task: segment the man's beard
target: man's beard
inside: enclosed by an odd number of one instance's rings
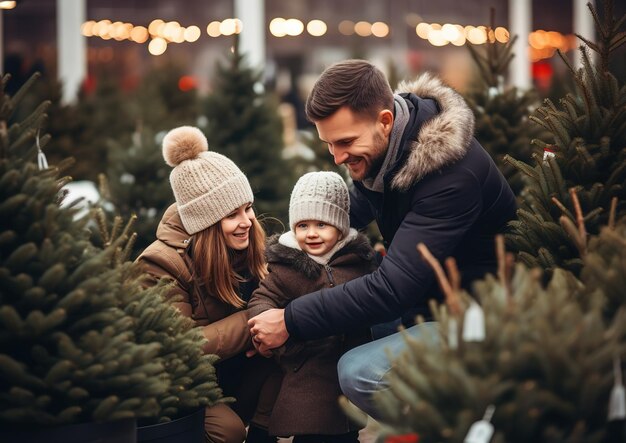
[[[371,162],[367,169],[364,171],[364,175],[358,180],[362,180],[366,178],[374,178],[379,173],[386,156],[388,146],[388,142],[383,136],[378,133],[375,133],[373,139],[372,154],[370,157]]]

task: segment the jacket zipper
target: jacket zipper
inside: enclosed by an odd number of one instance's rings
[[[334,279],[332,273],[332,269],[329,264],[325,264],[324,267],[326,271],[328,278],[330,282],[330,287],[334,287],[335,285]]]

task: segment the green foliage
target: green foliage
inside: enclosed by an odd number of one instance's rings
[[[35,162],[34,138],[45,117],[45,108],[40,108],[23,122],[6,126],[7,119],[22,92],[12,99],[4,94],[0,97],[0,179],[1,247],[0,280],[0,372],[0,421],[5,424],[51,425],[95,420],[99,421],[155,415],[160,410],[155,397],[168,388],[162,363],[153,360],[160,348],[159,343],[138,344],[133,341],[133,321],[120,307],[120,295],[128,289],[123,270],[111,268],[114,246],[101,250],[91,247],[84,221],[73,221],[74,209],[61,209],[58,204],[59,191],[68,180],[58,178],[58,171],[54,169],[39,171]],[[40,140],[44,146],[49,138]]]
[[[183,67],[170,63],[147,72],[133,98],[132,115],[134,120],[141,123],[138,129],[147,128],[152,131],[157,132],[164,130],[169,130],[182,125],[194,125],[199,115],[199,104],[197,94],[194,88],[184,91],[179,88],[179,81],[186,73]]]
[[[127,260],[133,242],[129,226],[122,231],[120,221],[104,239],[102,248],[94,246],[89,239],[88,218],[74,220],[77,210],[73,205],[60,208],[61,187],[69,180],[58,175],[66,164],[40,171],[35,163],[35,135],[40,130],[48,103],[44,103],[22,121],[6,125],[16,105],[33,79],[12,98],[0,93],[0,312],[0,421],[3,427],[53,425],[92,421],[108,421],[123,418],[171,417],[175,411],[165,406],[184,409],[212,403],[222,394],[214,386],[213,357],[202,355],[199,346],[201,338],[186,319],[181,320],[161,296],[167,287],[161,286],[143,290],[137,265]],[[186,356],[173,356],[173,344],[164,340],[164,330],[173,337],[181,337]],[[180,390],[181,386],[186,390],[173,400],[172,391]],[[50,137],[44,135],[39,142],[45,148]]]
[[[238,51],[236,44],[227,64],[218,64],[212,93],[203,104],[203,114],[207,117],[208,123],[205,132],[211,149],[223,154],[233,160],[247,176],[255,196],[255,206],[258,213],[286,220],[288,211],[288,198],[290,190],[295,181],[289,172],[288,165],[282,158],[282,125],[275,100],[265,93],[256,91],[260,84],[260,74],[245,65],[244,58]]]
[[[493,29],[493,9],[492,12],[492,28],[488,29],[488,41],[479,50],[472,45],[466,45],[480,73],[479,82],[465,97],[476,118],[475,137],[492,157],[517,196],[524,187],[523,175],[512,165],[504,161],[504,156],[509,155],[521,161],[528,162],[532,160],[533,151],[538,151],[531,145],[531,139],[541,136],[541,127],[531,122],[528,117],[532,109],[537,106],[538,98],[533,90],[521,91],[514,87],[503,89],[504,79],[513,57],[512,49],[517,36],[512,37],[507,43],[503,44],[496,41]]]
[[[109,195],[105,197],[113,203],[116,213],[128,220],[134,213],[138,218],[135,228],[138,235],[134,256],[138,254],[147,246],[154,241],[157,227],[165,210],[174,200],[169,180],[171,169],[164,161],[160,143],[160,138],[147,128],[142,131],[133,134],[131,147],[126,149],[116,144],[110,153],[110,160],[107,177]]]
[[[490,276],[475,285],[475,293],[484,309],[486,336],[483,342],[462,342],[455,350],[448,346],[448,326],[451,316],[446,308],[434,309],[439,325],[438,340],[419,340],[406,336],[408,349],[398,358],[388,376],[391,389],[378,393],[376,399],[384,418],[382,436],[414,432],[420,436],[420,442],[463,442],[472,423],[482,418],[487,406],[495,405],[495,414],[491,421],[496,431],[491,442],[602,442],[608,437],[607,409],[613,381],[613,359],[617,354],[624,361],[626,357],[626,310],[622,307],[609,324],[605,322],[602,313],[602,292],[588,295],[588,307],[583,307],[578,300],[585,293],[582,284],[566,271],[556,270],[547,288],[541,286],[537,273],[518,265],[511,284],[504,284]],[[463,305],[462,314],[469,300],[467,294],[461,294]]]
[[[46,129],[53,138],[45,151],[51,164],[56,164],[66,158],[71,157],[75,159],[75,164],[66,171],[76,180],[88,180],[96,182],[99,174],[105,172],[109,159],[110,141],[114,139],[117,143],[126,144],[135,125],[130,113],[130,105],[128,99],[112,76],[103,74],[98,78],[95,91],[89,94],[82,92],[75,104],[65,105],[60,104],[60,87],[49,91],[53,102],[49,124]]]
[[[129,288],[121,295],[124,312],[134,320],[135,342],[147,345],[157,343],[161,346],[152,361],[162,363],[166,373],[164,377],[169,381],[167,390],[158,394],[157,401],[161,409],[158,416],[144,419],[142,423],[166,422],[192,412],[200,407],[211,406],[222,400],[222,391],[217,384],[217,379],[214,364],[218,359],[217,355],[204,354],[202,347],[206,340],[200,329],[196,328],[193,320],[182,315],[165,296],[172,286],[165,279],[156,286],[144,288],[142,284],[142,271],[140,265],[128,262],[136,236],[130,233],[134,227],[135,217],[131,218],[125,228],[121,230],[121,217],[115,217],[110,230],[104,211],[100,209],[97,214],[102,244],[107,245],[118,242],[115,266],[126,271],[125,280]]]
[[[601,39],[599,43],[590,45],[591,49],[600,52],[601,62],[594,67],[586,48],[580,48],[584,66],[577,71],[570,66],[565,57],[561,55],[575,80],[577,90],[566,95],[557,106],[549,100],[530,118],[550,133],[551,142],[536,140],[535,144],[542,149],[550,147],[556,151],[556,157],[546,162],[539,156],[534,156],[534,167],[522,160],[506,159],[526,176],[528,186],[523,192],[519,220],[511,223],[511,234],[508,238],[510,246],[519,252],[519,258],[530,266],[539,266],[549,271],[558,265],[578,274],[581,268],[580,251],[567,234],[559,219],[563,214],[573,222],[574,203],[568,192],[570,188],[576,189],[589,234],[597,234],[601,226],[607,224],[609,203],[614,196],[618,198],[617,211],[618,217],[626,213],[626,85],[607,70],[611,56],[626,40],[626,35],[617,29],[625,23],[626,15],[618,21],[613,20],[611,3],[605,2],[604,22],[599,22],[595,10],[591,7]],[[550,232],[552,237],[544,242],[545,232]]]
[[[589,251],[584,260],[584,267],[581,274],[581,278],[586,284],[589,292],[601,290],[606,297],[605,314],[608,318],[612,318],[622,305],[626,307],[626,217],[615,228],[603,227],[599,235],[591,238],[589,242]]]

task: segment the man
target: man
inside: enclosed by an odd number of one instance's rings
[[[320,138],[326,142],[336,164],[346,165],[354,182],[351,194],[351,226],[361,229],[375,219],[388,247],[386,255],[377,271],[339,286],[308,294],[295,300],[284,310],[270,310],[248,321],[259,352],[280,346],[289,338],[308,340],[349,331],[365,324],[373,325],[400,317],[411,335],[419,336],[434,323],[415,326],[413,321],[418,313],[429,319],[428,299],[443,300],[432,271],[416,251],[416,245],[422,241],[439,260],[454,256],[466,287],[474,280],[496,271],[494,238],[515,215],[516,205],[512,191],[490,157],[473,137],[474,117],[462,97],[430,75],[423,75],[414,82],[400,84],[398,95],[394,95],[384,75],[369,62],[349,59],[329,67],[316,82],[306,104],[307,117],[316,125]],[[349,351],[340,360],[338,370],[342,390],[351,401],[374,418],[378,416],[370,394],[387,386],[383,378],[391,365],[385,352],[385,347],[395,356],[405,348],[404,340],[398,332]]]

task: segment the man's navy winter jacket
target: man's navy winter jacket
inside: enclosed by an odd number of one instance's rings
[[[370,191],[357,182],[351,192],[351,225],[359,229],[376,220],[388,248],[380,267],[373,273],[333,288],[326,289],[298,298],[288,305],[285,311],[286,326],[292,338],[313,339],[348,331],[358,327],[380,323],[401,317],[407,325],[419,314],[429,317],[428,299],[433,298],[441,300],[442,296],[431,269],[415,248],[422,241],[440,262],[450,256],[455,257],[466,289],[473,280],[496,271],[495,237],[515,215],[515,198],[508,184],[490,157],[473,136],[474,116],[459,94],[428,75],[423,75],[414,82],[401,85],[399,91],[409,106],[411,117],[405,129],[396,161],[386,174],[384,194]]]

